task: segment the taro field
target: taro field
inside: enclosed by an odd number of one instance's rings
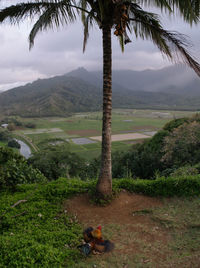
[[[91,113],[78,113],[66,118],[54,117],[50,118],[21,118],[19,119],[25,123],[29,122],[36,124],[36,128],[32,129],[28,128],[21,128],[14,132],[18,136],[20,136],[30,144],[39,150],[40,150],[49,145],[55,145],[62,144],[68,146],[70,151],[78,153],[81,157],[90,158],[96,157],[100,154],[101,146],[101,134],[102,116],[100,112],[93,112]],[[141,110],[126,109],[113,109],[112,124],[112,151],[120,150],[121,151],[128,150],[133,144],[144,141],[146,139],[150,138],[168,122],[173,119],[191,115],[195,112],[175,111]]]

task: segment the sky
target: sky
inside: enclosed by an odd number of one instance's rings
[[[39,78],[46,78],[64,74],[79,67],[84,67],[89,71],[102,69],[102,47],[101,32],[96,25],[90,32],[90,36],[85,53],[82,52],[83,32],[83,27],[79,21],[54,31],[50,30],[39,34],[36,38],[34,47],[29,51],[28,35],[31,29],[32,24],[28,20],[23,23],[12,26],[5,23],[0,25],[0,90],[6,90],[35,80]],[[156,47],[149,41],[138,40],[133,36],[131,37],[132,43],[126,44],[124,53],[121,52],[117,38],[113,35],[112,45],[113,51],[113,69],[129,69],[133,70],[158,69],[171,65],[172,63],[162,56]],[[193,46],[190,50],[200,63],[200,38],[199,31],[200,25],[191,27],[187,24],[178,16],[169,18],[168,15],[160,14],[162,22],[166,30],[177,31],[187,35]],[[0,8],[4,7],[1,1],[0,1]]]

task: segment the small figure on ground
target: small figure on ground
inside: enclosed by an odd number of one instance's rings
[[[83,236],[84,240],[85,243],[79,246],[78,247],[85,256],[88,256],[92,251],[93,253],[94,254],[100,254],[104,252],[108,252],[114,249],[114,244],[108,240],[103,240],[102,235],[101,226],[99,226],[95,229],[92,228],[94,227],[90,227],[86,228],[83,232]]]

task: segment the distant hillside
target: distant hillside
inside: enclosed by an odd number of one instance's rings
[[[96,110],[100,109],[100,104],[99,100],[102,93],[95,87],[78,78],[62,76],[58,76],[53,78],[45,79],[40,79],[32,83],[19,87],[9,90],[0,94],[0,112],[9,115],[36,116],[40,116],[65,115],[74,112]]]
[[[157,70],[146,70],[142,71],[124,70],[113,70],[113,87],[118,88],[122,87],[134,91],[157,92],[161,92],[180,95],[188,97],[200,96],[200,78],[190,69],[182,65],[176,65]],[[72,75],[72,76],[81,78],[89,83],[101,85],[102,83],[102,72],[98,71],[88,72],[83,68],[79,68],[66,75]]]
[[[0,113],[8,115],[16,115],[36,117],[37,116],[64,116],[75,112],[96,111],[101,109],[102,103],[102,76],[101,72],[89,72],[83,68],[78,69],[64,75],[46,79],[40,79],[32,83],[22,86],[0,93]],[[193,79],[190,73],[186,80],[186,73],[184,83],[181,88],[181,80],[176,84],[172,78],[175,73],[175,78],[181,77],[181,68],[172,70],[175,67],[171,67],[156,71],[149,70],[140,72],[132,71],[113,71],[113,108],[142,108],[155,109],[198,110],[200,106],[200,95],[199,93],[200,87],[198,87],[199,81],[197,78]],[[190,90],[190,95],[188,92],[188,87]]]

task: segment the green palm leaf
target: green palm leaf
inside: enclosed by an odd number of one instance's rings
[[[38,32],[41,31],[47,30],[47,29],[56,27],[57,28],[70,22],[72,22],[76,19],[76,15],[72,8],[68,5],[66,5],[65,1],[59,1],[61,2],[53,3],[48,3],[48,7],[44,9],[43,13],[36,22],[33,27],[29,35],[29,41],[30,47],[31,49],[34,44],[34,40]]]
[[[196,73],[200,76],[200,66],[196,60],[192,58],[192,57],[187,49],[191,44],[186,40],[185,36],[179,33],[175,32],[171,32],[163,29],[162,25],[160,23],[159,19],[157,15],[149,12],[143,11],[139,6],[135,4],[131,4],[130,9],[129,26],[135,33],[136,37],[140,36],[143,39],[149,39],[157,46],[159,50],[171,60],[175,62],[181,60],[193,69],[194,69]]]
[[[162,9],[160,10],[164,10],[163,9],[167,10],[171,13],[175,11],[177,11],[183,16],[184,20],[190,23],[190,24],[199,22],[200,10],[200,1],[198,0],[140,0],[139,2],[141,5],[156,6]],[[133,1],[131,2],[136,2],[138,3],[138,1]]]

